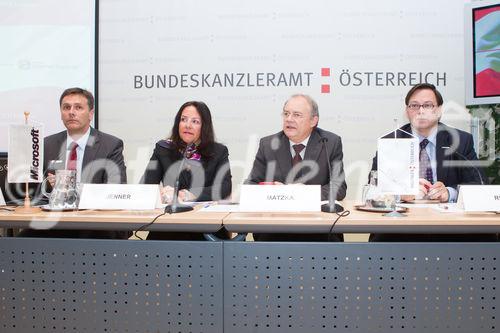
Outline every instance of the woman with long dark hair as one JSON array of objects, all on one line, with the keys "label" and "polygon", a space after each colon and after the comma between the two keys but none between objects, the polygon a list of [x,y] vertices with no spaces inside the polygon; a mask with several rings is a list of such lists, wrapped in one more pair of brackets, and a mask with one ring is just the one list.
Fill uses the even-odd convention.
[{"label": "woman with long dark hair", "polygon": [[[229,164],[227,147],[215,141],[215,137],[210,110],[205,103],[198,101],[191,101],[183,104],[177,112],[169,139],[158,141],[140,183],[151,184],[163,184],[161,191],[163,202],[170,203],[173,197],[174,183],[178,175],[180,163],[185,156],[186,160],[185,165],[179,177],[179,200],[184,201],[207,201],[227,199],[231,193],[231,174]],[[196,233],[150,232],[148,239],[203,239],[203,235]]]}]

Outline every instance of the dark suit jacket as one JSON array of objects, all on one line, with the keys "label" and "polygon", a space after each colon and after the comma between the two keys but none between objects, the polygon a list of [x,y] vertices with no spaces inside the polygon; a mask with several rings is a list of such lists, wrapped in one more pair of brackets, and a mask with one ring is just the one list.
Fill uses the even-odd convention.
[{"label": "dark suit jacket", "polygon": [[[304,159],[301,163],[296,166],[302,170],[295,178],[290,172],[292,169],[292,156],[290,150],[290,141],[283,131],[261,139],[251,172],[245,183],[250,184],[257,184],[264,181],[278,181],[286,184],[296,182],[310,184],[321,185],[321,194],[322,200],[328,200],[330,176],[324,145],[320,140],[325,137],[328,141],[325,144],[328,151],[332,168],[332,176],[337,194],[335,199],[342,200],[346,195],[346,188],[347,188],[343,166],[343,155],[341,138],[336,134],[317,128],[311,134],[306,149]],[[308,172],[312,170],[306,166],[312,162],[317,166],[315,174],[304,181],[299,178],[303,176],[307,177]]]},{"label": "dark suit jacket", "polygon": [[[442,182],[448,187],[452,187],[456,189],[458,184],[481,184],[481,180],[478,172],[480,172],[484,183],[487,184],[488,182],[481,168],[473,168],[470,162],[466,162],[460,155],[464,156],[471,161],[477,160],[477,156],[473,146],[473,140],[472,135],[466,132],[438,123],[438,131],[436,139],[436,170],[437,180]],[[459,167],[455,166],[446,166],[444,161],[460,161],[464,162],[464,166]],[[397,131],[397,137],[402,138],[408,138],[411,136],[401,131]],[[411,127],[409,123],[400,128],[407,132],[411,133]],[[373,159],[372,170],[377,170],[377,154]],[[389,138],[394,135],[391,133],[383,137]],[[456,150],[452,149],[456,144]],[[449,149],[441,147],[451,147]]]},{"label": "dark suit jacket", "polygon": [[[81,183],[92,183],[96,184],[115,183],[127,183],[126,168],[123,155],[123,141],[111,135],[99,131],[91,127],[89,139],[85,148],[82,166]],[[46,172],[48,168],[51,168],[50,161],[57,160],[61,160],[63,168],[66,166],[66,140],[67,136],[66,131],[65,131],[46,137],[44,141],[44,171]]]},{"label": "dark suit jacket", "polygon": [[[232,187],[231,182],[231,174],[229,164],[227,147],[218,143],[214,143],[209,156],[202,156],[200,161],[192,160],[186,160],[185,170],[180,174],[179,185],[179,190],[187,189],[196,196],[196,201],[205,201],[225,199],[230,196]],[[162,182],[164,186],[169,185],[173,187],[178,173],[182,154],[169,146],[164,140],[163,140],[156,143],[156,145],[147,167],[141,179],[141,183],[150,184],[158,184]]]}]

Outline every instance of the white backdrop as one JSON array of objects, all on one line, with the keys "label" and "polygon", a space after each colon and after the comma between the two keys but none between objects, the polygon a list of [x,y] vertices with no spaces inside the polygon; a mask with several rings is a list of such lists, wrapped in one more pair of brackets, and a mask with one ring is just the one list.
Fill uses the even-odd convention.
[{"label": "white backdrop", "polygon": [[[469,130],[468,115],[464,107],[464,73],[463,26],[464,0],[424,0],[417,2],[394,0],[377,1],[363,0],[343,2],[326,0],[308,1],[199,1],[173,0],[167,1],[101,0],[99,73],[100,95],[99,125],[101,129],[124,139],[129,181],[137,182],[141,176],[156,141],[168,135],[179,106],[187,100],[206,101],[212,112],[217,139],[228,146],[236,195],[238,186],[249,173],[260,137],[279,131],[281,127],[280,111],[288,95],[299,92],[310,94],[319,103],[320,115],[319,126],[342,136],[344,147],[344,159],[348,181],[348,198],[360,196],[360,184],[365,183],[376,147],[376,139],[394,128],[394,117],[404,124],[404,97],[410,85],[420,82],[421,77],[438,86],[446,100],[444,122]],[[232,75],[234,82],[223,81]],[[165,79],[165,84],[155,79]]]},{"label": "white backdrop", "polygon": [[94,1],[84,0],[72,1],[70,6],[66,0],[36,0],[22,1],[0,0],[0,40],[2,44],[0,50],[0,152],[7,152],[7,128],[10,123],[24,123],[23,111],[30,111],[30,119],[44,124],[45,134],[51,134],[64,129],[59,117],[59,97],[65,88],[79,86],[94,91],[95,51],[95,8]]}]

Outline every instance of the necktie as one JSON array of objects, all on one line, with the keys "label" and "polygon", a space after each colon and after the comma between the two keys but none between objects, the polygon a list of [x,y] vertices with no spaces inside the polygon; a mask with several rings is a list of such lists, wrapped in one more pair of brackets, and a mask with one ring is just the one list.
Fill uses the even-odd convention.
[{"label": "necktie", "polygon": [[419,177],[427,180],[432,183],[433,183],[433,175],[429,156],[425,148],[429,142],[426,138],[420,142],[419,167],[420,169],[419,173]]},{"label": "necktie", "polygon": [[292,146],[295,152],[295,155],[292,160],[292,165],[294,166],[301,161],[302,161],[302,159],[300,155],[300,152],[306,147],[302,144],[297,144]]},{"label": "necktie", "polygon": [[67,163],[67,169],[70,170],[77,170],[77,149],[78,145],[74,142],[73,141],[70,145],[70,152]]}]

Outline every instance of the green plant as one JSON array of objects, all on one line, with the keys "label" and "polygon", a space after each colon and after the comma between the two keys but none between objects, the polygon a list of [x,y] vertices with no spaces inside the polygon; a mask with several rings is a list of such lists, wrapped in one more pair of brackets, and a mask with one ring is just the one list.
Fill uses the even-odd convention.
[{"label": "green plant", "polygon": [[[485,172],[489,180],[490,184],[500,184],[500,104],[489,104],[491,105],[469,106],[467,107],[472,116],[481,120],[479,124],[483,129],[483,137],[481,143],[482,144],[480,152],[488,152],[483,154],[479,153],[479,160],[488,160],[492,162],[485,170]],[[493,135],[495,139],[491,139]]]}]

